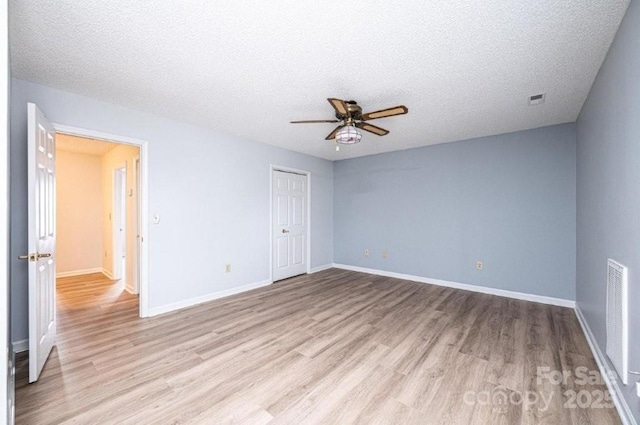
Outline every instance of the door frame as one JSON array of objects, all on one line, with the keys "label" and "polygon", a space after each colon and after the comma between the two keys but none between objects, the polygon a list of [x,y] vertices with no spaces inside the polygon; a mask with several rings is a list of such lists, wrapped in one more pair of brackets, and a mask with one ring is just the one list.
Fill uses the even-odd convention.
[{"label": "door frame", "polygon": [[[135,185],[134,192],[135,196],[133,204],[134,208],[134,227],[135,234],[134,253],[133,251],[134,258],[140,258],[140,239],[141,241],[140,232],[141,227],[140,218],[140,181],[141,177],[140,166],[140,156],[135,156],[133,163],[133,170],[135,181]],[[135,295],[139,294],[140,278],[140,261],[134,261],[133,264],[134,268],[133,273],[134,280],[133,285],[133,290]]]},{"label": "door frame", "polygon": [[[125,163],[112,169],[113,174],[112,178],[113,182],[112,205],[112,211],[110,211],[112,238],[111,250],[113,275],[112,278],[117,280],[126,279],[126,267],[123,269],[122,253],[128,254],[126,251],[127,246],[126,234],[127,230],[126,226],[127,218],[127,195],[126,191],[127,177],[127,164]],[[124,234],[121,234],[121,228],[124,229]],[[124,214],[121,213],[124,207]]]},{"label": "door frame", "polygon": [[51,122],[57,134],[62,133],[77,136],[122,144],[135,146],[139,148],[140,166],[140,183],[139,181],[140,192],[139,196],[140,208],[138,217],[140,221],[140,254],[138,259],[139,267],[139,317],[149,317],[149,254],[148,231],[149,227],[148,216],[149,169],[148,165],[149,151],[149,142],[145,140],[139,139],[82,128],[55,123]]},{"label": "door frame", "polygon": [[9,131],[9,106],[10,96],[9,89],[11,78],[8,65],[9,61],[8,30],[6,23],[8,22],[8,1],[2,0],[0,4],[0,22],[4,23],[0,34],[0,170],[0,222],[0,423],[13,424],[13,416],[12,409],[14,400],[13,363],[14,352],[12,348],[10,333],[11,318],[9,264],[9,214],[9,172],[10,168],[9,155],[10,136]]},{"label": "door frame", "polygon": [[269,262],[269,281],[273,284],[273,246],[274,242],[273,237],[273,175],[275,171],[281,171],[306,176],[306,218],[307,222],[306,231],[306,273],[309,274],[311,269],[311,172],[307,170],[298,169],[274,164],[270,164],[269,175]]}]

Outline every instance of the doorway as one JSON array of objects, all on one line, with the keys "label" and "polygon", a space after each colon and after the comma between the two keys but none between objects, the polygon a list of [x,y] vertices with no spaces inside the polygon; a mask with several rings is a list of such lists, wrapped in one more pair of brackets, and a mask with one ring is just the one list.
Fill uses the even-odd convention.
[{"label": "doorway", "polygon": [[[75,316],[83,312],[93,311],[91,318],[106,311],[122,314],[124,302],[133,302],[137,316],[147,317],[147,279],[148,253],[145,245],[141,245],[138,256],[122,256],[128,252],[134,252],[135,234],[125,231],[136,227],[133,223],[140,223],[142,229],[136,229],[142,243],[147,230],[145,215],[148,203],[146,195],[148,174],[145,166],[148,156],[146,142],[106,135],[82,129],[52,124],[35,104],[28,102],[28,194],[28,254],[20,255],[20,259],[28,260],[28,297],[29,305],[28,374],[22,382],[31,383],[37,381],[50,355],[56,355],[71,340],[76,340],[70,333],[56,345],[57,321],[65,323],[61,330],[72,333],[81,329],[86,321]],[[129,294],[112,283],[124,283],[124,279],[112,280],[114,273],[132,271],[134,267],[122,265],[122,257],[138,263],[140,297]],[[113,238],[113,221],[115,217],[127,241],[121,237]],[[59,233],[72,235],[63,244],[58,237]],[[136,208],[137,218],[130,214],[139,197],[140,208]],[[70,156],[63,160],[63,139]],[[129,175],[133,177],[140,176],[140,182],[127,181]],[[107,285],[96,285],[96,279],[106,279]],[[133,168],[135,159],[139,159],[138,174]],[[68,171],[63,185],[60,170]],[[60,232],[60,228],[78,230],[74,232]],[[96,305],[107,299],[107,305]],[[120,269],[113,268],[114,263],[120,265]],[[129,282],[137,280],[133,276]],[[137,193],[133,198],[134,187]]]},{"label": "doorway", "polygon": [[283,167],[271,166],[271,281],[278,281],[309,272],[310,258],[310,237],[309,233],[310,225],[310,175],[309,171],[297,170]]},{"label": "doorway", "polygon": [[136,225],[140,220],[134,215],[138,211],[135,207],[139,186],[135,179],[135,159],[140,157],[138,147],[57,133],[56,138],[57,201],[56,224],[57,246],[56,250],[57,266],[56,278],[60,279],[101,273],[113,280],[124,290],[137,295],[138,279],[133,270],[138,269],[139,257],[135,249]]},{"label": "doorway", "polygon": [[103,267],[99,271],[109,278],[121,280],[127,292],[137,296],[139,317],[148,317],[148,250],[145,239],[148,229],[147,213],[148,209],[148,170],[147,166],[148,154],[148,142],[137,139],[52,123],[57,135],[88,139],[96,143],[104,143],[114,145],[111,158],[103,163],[103,184],[113,189],[103,192],[103,245],[101,254]]}]

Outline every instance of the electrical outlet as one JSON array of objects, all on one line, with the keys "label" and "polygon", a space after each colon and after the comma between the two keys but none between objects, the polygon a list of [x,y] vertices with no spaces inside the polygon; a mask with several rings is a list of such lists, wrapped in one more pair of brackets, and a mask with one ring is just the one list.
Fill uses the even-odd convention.
[{"label": "electrical outlet", "polygon": [[230,273],[231,271],[231,264],[226,264],[225,267],[225,273]]},{"label": "electrical outlet", "polygon": [[477,271],[478,270],[483,270],[483,263],[482,261],[478,261],[476,264]]},{"label": "electrical outlet", "polygon": [[364,250],[364,255],[368,257],[370,255],[370,251],[368,248]]},{"label": "electrical outlet", "polygon": [[382,258],[386,258],[384,259],[388,258],[388,253],[387,251],[383,251],[382,254]]}]

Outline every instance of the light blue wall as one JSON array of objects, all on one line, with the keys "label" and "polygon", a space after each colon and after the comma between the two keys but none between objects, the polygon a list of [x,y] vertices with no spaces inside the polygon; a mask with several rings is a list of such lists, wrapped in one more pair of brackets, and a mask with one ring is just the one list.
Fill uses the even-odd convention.
[{"label": "light blue wall", "polygon": [[[629,267],[630,331],[630,368],[640,371],[640,138],[640,2],[632,0],[619,30],[579,117],[577,125],[577,301],[602,351],[605,352],[606,342],[605,330],[606,264],[608,258],[614,259]],[[629,375],[631,385],[625,387],[620,383],[636,419],[640,422],[640,400],[635,394],[635,383],[640,377]]]},{"label": "light blue wall", "polygon": [[[556,126],[334,162],[334,262],[437,279],[574,300],[575,292],[575,131],[573,124]],[[475,264],[479,260],[484,261],[484,270],[478,271]],[[366,247],[371,250],[370,258],[362,255]],[[389,258],[383,259],[381,253],[386,249]]]},{"label": "light blue wall", "polygon": [[[333,258],[332,221],[333,167],[331,162],[259,143],[243,140],[208,130],[28,82],[13,79],[12,83],[11,106],[11,253],[13,332],[13,341],[27,339],[27,264],[17,260],[17,256],[27,252],[26,153],[27,123],[27,102],[35,102],[52,122],[141,139],[149,141],[149,169],[150,173],[149,214],[161,214],[162,219],[159,225],[150,224],[148,239],[150,250],[150,308],[157,307],[268,279],[270,268],[269,259],[270,163],[311,171],[311,267],[330,264]],[[232,273],[224,274],[225,263],[232,263]]]}]

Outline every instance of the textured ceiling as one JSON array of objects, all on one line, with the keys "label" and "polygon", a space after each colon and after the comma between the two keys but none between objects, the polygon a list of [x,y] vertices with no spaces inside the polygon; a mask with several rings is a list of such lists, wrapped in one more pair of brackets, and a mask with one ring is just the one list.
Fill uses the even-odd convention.
[{"label": "textured ceiling", "polygon": [[[575,121],[630,0],[576,0],[377,1],[245,1],[225,2],[199,1],[62,0],[56,1],[10,0],[10,33],[13,76],[198,125],[241,137],[333,160]],[[371,122],[392,132],[382,138],[366,132],[360,145],[345,146],[338,152],[323,138],[334,128],[333,124],[291,125],[289,120],[333,118],[327,97],[357,100],[366,112],[404,103],[410,114]],[[528,106],[528,95],[546,92],[544,105]]]},{"label": "textured ceiling", "polygon": [[60,133],[56,133],[56,149],[58,150],[91,155],[102,156],[117,146],[117,144],[75,136]]}]

